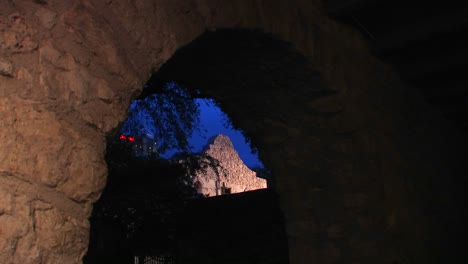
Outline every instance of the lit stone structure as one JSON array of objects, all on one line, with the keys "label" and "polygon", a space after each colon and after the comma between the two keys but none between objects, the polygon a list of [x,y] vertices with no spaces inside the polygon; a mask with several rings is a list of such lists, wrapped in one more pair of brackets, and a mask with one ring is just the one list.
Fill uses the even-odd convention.
[{"label": "lit stone structure", "polygon": [[232,143],[228,136],[222,135],[220,134],[210,139],[206,148],[205,153],[218,160],[220,164],[220,168],[218,170],[218,175],[211,167],[207,168],[205,172],[200,172],[194,177],[194,182],[198,192],[207,196],[214,196],[226,194],[235,193],[267,188],[267,180],[257,177],[256,173],[248,168],[239,157],[238,153],[234,148]]}]

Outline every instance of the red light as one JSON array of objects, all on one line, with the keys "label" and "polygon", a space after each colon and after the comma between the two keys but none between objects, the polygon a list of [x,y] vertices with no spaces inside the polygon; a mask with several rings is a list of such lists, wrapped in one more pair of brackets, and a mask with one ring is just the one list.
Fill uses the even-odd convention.
[{"label": "red light", "polygon": [[131,142],[134,142],[135,140],[136,139],[132,136],[128,136],[128,140]]},{"label": "red light", "polygon": [[121,140],[125,140],[128,138],[123,134],[121,134],[119,138]]}]

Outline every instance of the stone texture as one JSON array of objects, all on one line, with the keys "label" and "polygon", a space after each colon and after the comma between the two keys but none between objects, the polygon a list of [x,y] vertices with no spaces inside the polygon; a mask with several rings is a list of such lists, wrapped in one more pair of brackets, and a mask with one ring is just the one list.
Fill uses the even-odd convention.
[{"label": "stone texture", "polygon": [[65,200],[66,196],[57,195],[54,191],[43,187],[37,187],[27,182],[17,180],[15,176],[0,173],[0,234],[2,238],[0,242],[0,263],[74,263],[80,261],[82,252],[87,248],[88,230],[89,226],[82,213],[80,207],[73,202]]},{"label": "stone texture", "polygon": [[11,62],[5,61],[1,61],[0,59],[0,75],[3,75],[9,77],[13,77],[14,69],[14,68]]},{"label": "stone texture", "polygon": [[222,195],[222,188],[228,188],[231,193],[236,193],[260,189],[267,188],[267,180],[257,177],[256,172],[251,170],[243,163],[228,136],[220,134],[210,139],[206,148],[205,153],[219,161],[218,174],[211,168],[207,168],[206,171],[198,173],[193,180],[198,188],[198,192],[205,195],[210,196]]},{"label": "stone texture", "polygon": [[35,50],[38,46],[38,44],[33,38],[34,31],[31,26],[26,23],[26,19],[19,12],[15,12],[10,14],[6,17],[2,17],[0,21],[0,28],[2,35],[0,41],[0,46],[3,49],[8,50],[14,53],[18,53],[29,52]]},{"label": "stone texture", "polygon": [[57,22],[57,14],[54,12],[45,8],[38,8],[36,12],[35,13],[36,16],[39,20],[42,26],[49,30],[53,28]]},{"label": "stone texture", "polygon": [[[115,1],[42,1],[19,0],[1,2],[0,12],[0,263],[80,263],[87,246],[88,217],[93,203],[99,196],[105,183],[106,165],[104,160],[105,138],[124,120],[130,103],[139,93],[152,72],[157,71],[176,51],[208,30],[224,28],[258,29],[274,35],[259,47],[240,35],[238,45],[250,50],[248,54],[229,56],[229,49],[219,55],[218,63],[209,68],[208,57],[198,61],[185,60],[189,71],[177,72],[191,84],[216,99],[235,124],[251,137],[261,157],[274,176],[274,187],[279,195],[288,233],[290,263],[387,263],[410,259],[417,263],[449,263],[463,253],[454,241],[462,224],[460,204],[452,195],[459,195],[464,186],[459,184],[456,171],[464,171],[465,141],[432,109],[423,101],[422,96],[399,80],[390,68],[373,58],[366,43],[358,32],[327,17],[320,0],[265,1],[167,0]],[[319,83],[326,87],[329,97],[317,101]],[[307,63],[296,63],[300,54]]]}]

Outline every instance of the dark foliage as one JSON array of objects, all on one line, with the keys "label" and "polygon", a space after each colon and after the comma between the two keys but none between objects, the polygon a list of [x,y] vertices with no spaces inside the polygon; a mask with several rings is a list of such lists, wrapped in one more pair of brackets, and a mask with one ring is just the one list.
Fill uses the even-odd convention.
[{"label": "dark foliage", "polygon": [[143,98],[135,100],[131,107],[128,118],[123,125],[122,131],[135,136],[140,136],[148,133],[152,134],[158,143],[158,152],[161,153],[169,149],[177,149],[181,151],[189,151],[188,138],[197,130],[200,118],[199,115],[199,107],[194,98],[194,94],[186,89],[173,82],[169,82],[153,87],[145,86],[145,90],[151,89],[153,93]]},{"label": "dark foliage", "polygon": [[138,159],[133,157],[131,153],[131,145],[125,142],[117,141],[108,145],[107,159],[109,168],[108,184],[100,199],[95,205],[92,218],[93,223],[100,223],[104,225],[111,223],[118,223],[118,229],[125,234],[122,243],[135,256],[143,254],[157,255],[166,254],[173,248],[175,227],[175,217],[187,199],[193,197],[195,193],[187,173],[187,169],[179,163],[157,158],[153,159]]},{"label": "dark foliage", "polygon": [[[91,240],[88,254],[85,259],[85,263],[127,263],[134,256],[171,256],[175,247],[176,218],[188,200],[197,196],[191,175],[211,167],[217,174],[224,173],[217,160],[205,154],[189,154],[188,139],[197,128],[199,123],[199,108],[194,98],[194,91],[189,91],[172,82],[152,88],[153,94],[137,100],[132,104],[129,115],[121,130],[124,134],[136,136],[151,134],[157,142],[158,150],[153,156],[135,157],[134,143],[111,138],[108,141],[106,157],[109,172],[107,185],[100,199],[95,205],[91,220]],[[163,159],[158,155],[169,149],[176,149],[181,152],[170,159]]]},{"label": "dark foliage", "polygon": [[219,173],[223,173],[223,169],[219,165],[219,161],[205,154],[194,154],[181,153],[169,160],[157,157],[137,158],[132,154],[132,144],[126,141],[110,140],[108,144],[106,157],[109,171],[107,186],[100,199],[95,205],[91,220],[91,240],[88,254],[85,259],[85,263],[97,263],[109,261],[116,263],[127,263],[132,256],[170,256],[174,254],[177,224],[177,218],[187,201],[192,198],[197,197],[191,175],[210,168]]},{"label": "dark foliage", "polygon": [[[172,160],[176,162],[185,169],[186,175],[194,175],[200,172],[206,172],[207,169],[210,169],[214,171],[218,178],[218,180],[222,173],[226,177],[226,172],[225,170],[217,159],[205,153],[198,153],[196,154],[183,152],[175,155]],[[192,180],[192,178],[189,179]]]}]

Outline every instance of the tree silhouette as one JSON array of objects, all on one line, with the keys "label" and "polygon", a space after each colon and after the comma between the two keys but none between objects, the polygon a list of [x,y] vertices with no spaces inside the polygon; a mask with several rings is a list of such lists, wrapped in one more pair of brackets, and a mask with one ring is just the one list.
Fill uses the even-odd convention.
[{"label": "tree silhouette", "polygon": [[[151,159],[139,159],[133,156],[131,145],[125,141],[114,140],[109,142],[106,157],[109,168],[108,183],[99,201],[95,204],[91,220],[92,228],[90,246],[85,263],[96,263],[108,261],[122,261],[130,256],[147,256],[172,255],[175,245],[176,216],[182,209],[187,199],[194,197],[195,191],[193,186],[187,178],[187,168],[176,162],[159,158]],[[118,247],[122,250],[114,250]],[[108,256],[116,254],[120,256]]]},{"label": "tree silhouette", "polygon": [[[143,98],[138,99],[134,101],[130,108],[129,116],[123,125],[121,129],[124,133],[136,136],[141,136],[146,134],[150,134],[158,141],[158,152],[162,153],[167,150],[172,149],[189,152],[190,151],[188,139],[198,128],[200,120],[199,114],[200,114],[199,106],[196,101],[194,93],[180,86],[174,82],[170,82],[159,86],[158,89],[152,89],[152,94],[148,94]],[[144,89],[150,89],[147,84]]]},{"label": "tree silhouette", "polygon": [[[152,88],[152,92],[137,100],[131,105],[129,116],[122,126],[120,132],[138,137],[149,134],[157,141],[158,150],[155,156],[135,157],[133,142],[119,140],[116,136],[107,138],[106,160],[108,165],[108,179],[106,188],[94,208],[91,218],[91,236],[88,254],[84,259],[85,263],[126,263],[136,256],[157,256],[174,254],[177,217],[187,200],[196,197],[192,176],[211,167],[218,175],[224,172],[218,161],[206,154],[191,154],[188,139],[199,127],[199,107],[195,99],[197,95],[195,90],[188,90],[172,82]],[[163,159],[159,154],[169,149],[180,151],[172,159]],[[146,85],[156,85],[150,82]]]},{"label": "tree silhouette", "polygon": [[219,166],[219,161],[206,154],[191,154],[184,152],[179,153],[171,159],[163,159],[157,156],[144,159],[138,158],[133,155],[131,143],[116,138],[108,141],[106,157],[109,172],[107,185],[99,201],[95,204],[91,219],[91,238],[88,254],[85,259],[85,263],[105,263],[111,261],[115,263],[126,263],[132,256],[161,256],[174,255],[176,239],[177,217],[188,200],[197,197],[192,176],[209,168],[219,173],[223,173],[223,168]]}]

